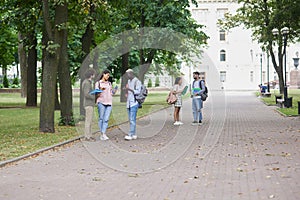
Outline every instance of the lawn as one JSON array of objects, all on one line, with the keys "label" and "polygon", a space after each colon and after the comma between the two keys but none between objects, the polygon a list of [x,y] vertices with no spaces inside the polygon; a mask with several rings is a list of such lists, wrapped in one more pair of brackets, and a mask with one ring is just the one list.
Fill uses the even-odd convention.
[{"label": "lawn", "polygon": [[[288,116],[297,116],[298,114],[298,101],[300,101],[300,89],[290,89],[292,90],[288,90],[288,97],[293,97],[292,102],[292,108],[279,108],[278,106],[277,110],[284,114]],[[265,97],[261,99],[268,105],[276,105],[275,99],[275,95],[280,95],[278,90],[271,90],[271,97]]]},{"label": "lawn", "polygon": [[[0,96],[0,137],[1,141],[0,148],[0,161],[3,161],[27,154],[46,147],[71,139],[75,138],[83,134],[82,130],[77,127],[67,126],[57,126],[60,114],[59,110],[55,112],[55,118],[56,126],[55,124],[56,133],[39,133],[39,108],[27,108],[25,105],[25,99],[20,97],[20,94],[16,93],[1,93]],[[165,100],[167,95],[167,91],[165,92],[150,92],[142,108],[138,112],[138,117],[140,117],[168,106]],[[113,100],[113,109],[110,122],[110,126],[122,123],[127,121],[126,103],[119,103],[119,96],[115,96]],[[73,96],[75,118],[78,122],[79,114],[78,116],[79,111],[78,106],[79,95],[78,93]],[[94,128],[97,129],[97,110],[95,106],[95,117]]]}]

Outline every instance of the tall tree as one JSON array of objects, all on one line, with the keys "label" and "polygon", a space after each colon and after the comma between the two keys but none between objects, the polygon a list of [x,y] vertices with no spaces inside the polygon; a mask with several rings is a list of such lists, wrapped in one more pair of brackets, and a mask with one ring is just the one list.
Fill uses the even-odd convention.
[{"label": "tall tree", "polygon": [[60,12],[62,12],[60,17],[63,19],[60,23],[61,23],[60,32],[61,41],[60,46],[61,44],[60,53],[59,51],[60,54],[58,66],[58,77],[59,83],[60,97],[60,101],[61,119],[60,124],[63,125],[72,125],[74,124],[73,115],[73,111],[72,104],[73,106],[72,95],[72,88],[71,81],[70,68],[68,56],[68,33],[67,29],[68,13],[68,6],[66,2],[65,4],[61,6]]},{"label": "tall tree", "polygon": [[[39,127],[41,132],[55,132],[54,123],[55,98],[58,67],[59,62],[60,58],[60,54],[64,37],[64,32],[62,27],[65,27],[66,22],[67,10],[65,9],[66,1],[61,1],[52,5],[51,6],[49,0],[43,0],[43,17],[45,25],[45,33],[48,39],[45,53],[43,70],[41,102],[40,111],[40,123]],[[51,7],[55,8],[54,9],[54,21],[51,20]]]},{"label": "tall tree", "polygon": [[[39,2],[33,0],[29,0],[25,2],[18,0],[5,0],[0,2],[1,8],[3,13],[6,13],[4,19],[10,26],[16,29],[15,31],[19,32],[20,36],[19,38],[20,48],[24,48],[19,51],[21,57],[19,58],[20,62],[21,70],[22,84],[26,79],[27,83],[22,85],[22,87],[26,86],[26,106],[37,106],[37,79],[36,75],[37,71],[36,67],[37,57],[37,52],[36,48],[37,40],[36,38],[38,30],[38,22],[41,9]],[[24,88],[21,90],[24,92]],[[26,78],[23,77],[26,75]],[[29,71],[29,73],[26,72]]]},{"label": "tall tree", "polygon": [[[252,30],[252,37],[256,40],[261,44],[263,50],[267,51],[271,57],[274,68],[278,75],[280,88],[280,93],[283,93],[284,83],[283,74],[284,46],[283,35],[279,30],[279,36],[274,36],[271,31],[274,29],[282,30],[283,27],[288,27],[289,31],[288,36],[288,42],[292,42],[298,39],[299,41],[299,31],[300,27],[299,20],[300,22],[299,2],[292,0],[261,0],[263,1],[255,0],[239,0],[238,2],[241,6],[234,15],[230,14],[227,14],[224,20],[219,20],[219,25],[224,29],[230,29],[237,26],[243,25],[247,28]],[[277,54],[276,56],[274,48],[277,48]],[[277,47],[273,45],[275,41]]]},{"label": "tall tree", "polygon": [[27,95],[27,56],[25,47],[23,42],[22,41],[24,40],[24,36],[23,34],[19,32],[18,35],[19,44],[18,47],[18,54],[20,66],[21,76],[21,97],[25,98]]},{"label": "tall tree", "polygon": [[[132,29],[140,30],[141,39],[144,35],[143,28],[146,27],[169,28],[175,31],[185,34],[199,44],[200,46],[206,43],[207,36],[200,30],[202,26],[198,24],[191,18],[191,14],[188,8],[191,2],[188,0],[175,1],[177,0],[133,0],[126,2],[115,1],[111,0],[110,2],[113,7],[118,8],[118,14],[114,15],[121,18],[119,25],[113,30],[117,33]],[[139,72],[138,70],[139,79],[143,82],[145,76],[154,60],[159,63],[163,63],[172,55],[175,61],[177,59],[172,52],[168,52],[160,53],[165,50],[153,49],[139,49]],[[123,72],[128,67],[131,57],[127,58],[127,55],[123,55],[122,58],[123,59],[122,64]],[[156,42],[164,39],[164,35],[154,41],[148,41],[151,42]],[[173,63],[173,69],[176,69],[176,62]],[[121,101],[124,99],[122,93],[121,94]],[[196,1],[192,1],[192,3],[196,3]],[[124,84],[123,80],[121,84]],[[126,44],[125,41],[122,43]]]}]

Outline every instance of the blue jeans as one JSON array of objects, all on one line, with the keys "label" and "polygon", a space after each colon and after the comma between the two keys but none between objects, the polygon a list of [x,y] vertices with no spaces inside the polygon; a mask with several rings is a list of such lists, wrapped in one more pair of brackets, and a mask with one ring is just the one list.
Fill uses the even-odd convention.
[{"label": "blue jeans", "polygon": [[128,108],[127,108],[129,123],[130,121],[130,127],[129,136],[137,135],[136,134],[136,118],[139,105],[138,104],[132,107]]},{"label": "blue jeans", "polygon": [[203,106],[201,98],[193,98],[192,101],[192,105],[193,115],[194,121],[200,122],[198,121],[202,120],[202,108]]},{"label": "blue jeans", "polygon": [[110,105],[103,105],[102,103],[98,103],[98,109],[99,119],[98,124],[99,128],[102,133],[106,133],[107,127],[108,127],[108,123],[110,116],[112,108],[112,106]]}]

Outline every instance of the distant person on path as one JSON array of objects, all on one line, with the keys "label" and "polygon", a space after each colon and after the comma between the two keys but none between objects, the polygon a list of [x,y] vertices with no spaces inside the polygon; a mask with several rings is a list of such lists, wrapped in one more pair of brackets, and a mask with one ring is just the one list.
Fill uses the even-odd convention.
[{"label": "distant person on path", "polygon": [[176,77],[174,85],[172,89],[173,94],[175,94],[177,98],[177,100],[174,105],[174,125],[180,125],[184,124],[180,121],[180,115],[179,117],[181,106],[182,108],[182,93],[184,89],[184,87],[182,87],[182,78],[180,77]]},{"label": "distant person on path", "polygon": [[136,101],[135,96],[135,95],[140,93],[141,91],[141,81],[136,78],[132,69],[128,69],[126,72],[127,75],[129,79],[127,84],[125,88],[127,95],[127,103],[126,107],[127,107],[128,116],[130,124],[130,129],[129,134],[125,136],[125,140],[130,140],[137,139],[136,130],[136,120],[137,112],[139,107],[139,103]]},{"label": "distant person on path", "polygon": [[267,89],[267,86],[265,86],[261,84],[259,85],[258,85],[260,89],[260,96],[262,96],[266,93]]},{"label": "distant person on path", "polygon": [[82,84],[82,90],[84,97],[83,106],[84,104],[85,112],[85,138],[83,138],[87,141],[95,141],[95,140],[92,136],[91,130],[93,115],[94,111],[95,99],[95,95],[89,93],[93,90],[92,81],[94,79],[96,71],[92,68],[89,68],[85,73],[85,79]]},{"label": "distant person on path", "polygon": [[193,72],[193,76],[194,80],[191,86],[192,107],[193,113],[193,119],[192,125],[201,125],[202,123],[203,116],[202,115],[203,102],[201,98],[201,95],[204,91],[205,93],[205,85],[204,80],[200,80],[199,76],[200,74],[200,73],[196,71],[197,72]]},{"label": "distant person on path", "polygon": [[99,79],[95,84],[95,89],[99,89],[103,91],[99,94],[99,95],[96,100],[96,102],[98,109],[99,118],[98,125],[101,133],[100,140],[107,140],[109,139],[106,134],[106,131],[108,127],[108,124],[110,116],[112,109],[112,95],[114,95],[117,89],[117,87],[116,86],[113,90],[111,82],[109,81],[110,75],[110,71],[106,69],[102,72],[102,73]]}]

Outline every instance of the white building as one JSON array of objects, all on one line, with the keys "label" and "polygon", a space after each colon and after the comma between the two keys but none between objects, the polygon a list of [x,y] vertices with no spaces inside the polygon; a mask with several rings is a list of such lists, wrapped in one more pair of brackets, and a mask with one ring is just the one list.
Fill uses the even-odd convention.
[{"label": "white building", "polygon": [[[222,19],[227,12],[234,14],[239,7],[236,0],[198,0],[198,7],[191,5],[190,9],[193,17],[198,23],[205,26],[203,30],[210,38],[208,41],[208,48],[204,50],[203,58],[198,66],[191,66],[194,68],[190,70],[188,66],[183,67],[183,71],[190,74],[191,73],[186,71],[196,70],[204,73],[208,83],[217,80],[223,83],[223,89],[228,90],[249,90],[258,89],[258,85],[261,83],[266,85],[268,76],[267,63],[267,55],[260,48],[259,44],[251,39],[251,31],[247,30],[242,27],[236,27],[227,32],[220,29],[217,24],[218,19]],[[287,79],[289,83],[289,74],[290,70],[294,69],[293,64],[293,57],[295,57],[295,53],[300,50],[300,44],[287,47]],[[277,80],[277,76],[270,58],[269,67],[269,81]],[[214,68],[217,73],[211,73]]]}]

